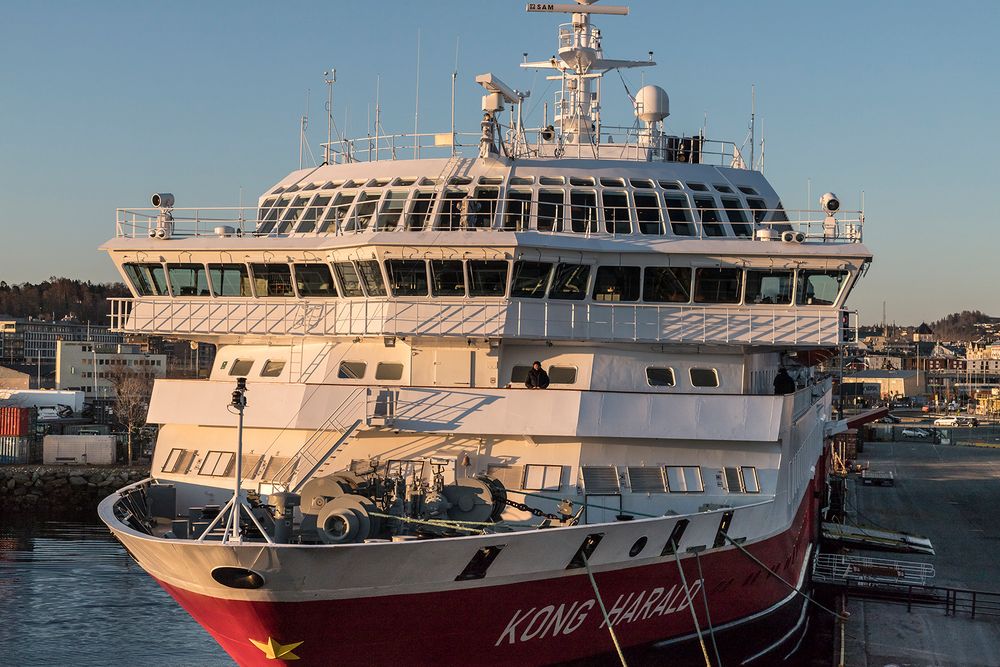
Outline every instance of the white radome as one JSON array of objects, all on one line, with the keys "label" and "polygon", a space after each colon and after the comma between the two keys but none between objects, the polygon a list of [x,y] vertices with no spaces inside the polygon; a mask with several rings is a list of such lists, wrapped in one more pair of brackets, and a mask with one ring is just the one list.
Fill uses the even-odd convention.
[{"label": "white radome", "polygon": [[663,88],[653,85],[647,85],[640,89],[635,96],[635,113],[639,119],[648,123],[658,122],[669,116],[669,96]]}]

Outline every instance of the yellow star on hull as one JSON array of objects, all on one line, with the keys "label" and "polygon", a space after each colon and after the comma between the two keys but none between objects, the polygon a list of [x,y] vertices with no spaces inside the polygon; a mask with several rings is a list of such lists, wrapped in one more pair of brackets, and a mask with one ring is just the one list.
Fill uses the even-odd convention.
[{"label": "yellow star on hull", "polygon": [[267,659],[298,660],[300,657],[291,652],[303,643],[303,641],[296,642],[285,645],[279,643],[269,636],[265,642],[257,641],[251,638],[248,638],[250,642],[264,653]]}]

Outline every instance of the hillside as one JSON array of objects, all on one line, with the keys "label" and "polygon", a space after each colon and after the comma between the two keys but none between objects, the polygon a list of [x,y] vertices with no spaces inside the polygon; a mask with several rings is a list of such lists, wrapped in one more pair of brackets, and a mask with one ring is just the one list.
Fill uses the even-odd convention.
[{"label": "hillside", "polygon": [[82,322],[91,322],[97,324],[106,324],[109,308],[106,299],[130,295],[123,283],[98,284],[71,279],[54,277],[37,284],[27,283],[11,285],[0,280],[0,314],[20,318],[32,317],[49,320],[73,319]]}]

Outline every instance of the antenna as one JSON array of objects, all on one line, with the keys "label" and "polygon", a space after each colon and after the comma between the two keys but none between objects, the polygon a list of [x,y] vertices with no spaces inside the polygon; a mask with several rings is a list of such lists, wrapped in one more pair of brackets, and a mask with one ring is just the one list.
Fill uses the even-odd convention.
[{"label": "antenna", "polygon": [[750,132],[750,166],[752,170],[754,167],[755,133],[755,84],[752,84],[751,93],[751,109]]},{"label": "antenna", "polygon": [[451,78],[451,155],[454,157],[456,149],[455,145],[456,141],[455,132],[455,109],[456,83],[458,71],[460,37],[456,35],[455,59],[455,63]]},{"label": "antenna", "polygon": [[308,120],[309,97],[310,93],[309,89],[306,90],[306,98],[305,113],[301,116],[300,121],[299,150],[299,169],[303,169],[303,146],[306,142],[306,131]]},{"label": "antenna", "polygon": [[324,164],[331,164],[331,151],[333,124],[333,85],[336,81],[336,69],[332,68],[324,72],[324,81],[327,86],[327,97],[326,106],[328,126],[327,139],[324,155]]},{"label": "antenna", "polygon": [[420,71],[421,32],[419,27],[417,30],[416,59],[416,74],[415,97],[414,133],[414,159],[419,158],[418,132],[419,110]]}]

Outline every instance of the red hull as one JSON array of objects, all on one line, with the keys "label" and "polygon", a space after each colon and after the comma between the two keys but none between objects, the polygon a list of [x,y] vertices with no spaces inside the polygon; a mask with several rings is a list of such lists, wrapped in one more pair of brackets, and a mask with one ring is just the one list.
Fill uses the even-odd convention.
[{"label": "red hull", "polygon": [[[249,640],[263,643],[271,639],[283,645],[303,642],[291,652],[301,660],[293,664],[371,665],[398,662],[408,664],[467,664],[544,665],[604,654],[614,649],[584,569],[572,575],[548,580],[418,594],[300,602],[259,602],[226,600],[209,597],[160,583],[241,665],[274,665],[286,661],[270,658]],[[651,565],[596,573],[598,587],[621,644],[626,647],[638,647],[691,634],[696,630],[675,559]],[[701,630],[709,626],[703,594],[708,600],[712,626],[735,623],[773,607],[791,594],[788,586],[766,572],[739,550],[731,548],[699,557],[687,559],[683,561],[685,579],[693,593],[693,605]],[[754,555],[788,582],[798,582],[813,532],[815,503],[810,485],[790,530],[748,548]],[[777,637],[790,627],[774,628]]]}]

